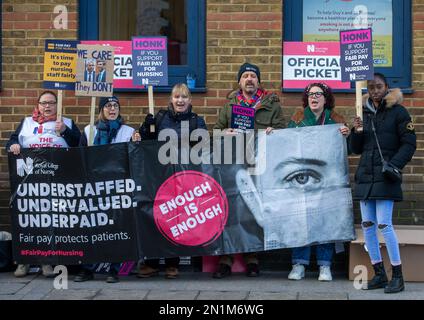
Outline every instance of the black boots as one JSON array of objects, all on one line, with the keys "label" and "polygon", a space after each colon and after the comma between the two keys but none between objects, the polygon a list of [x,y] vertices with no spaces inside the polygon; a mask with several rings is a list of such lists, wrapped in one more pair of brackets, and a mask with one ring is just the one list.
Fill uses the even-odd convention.
[{"label": "black boots", "polygon": [[375,276],[368,283],[368,287],[363,289],[370,290],[374,289],[383,288],[385,293],[396,293],[400,292],[404,290],[404,282],[403,278],[401,265],[396,266],[392,266],[392,278],[389,283],[387,277],[384,267],[383,262],[378,263],[373,265],[373,267],[375,272]]},{"label": "black boots", "polygon": [[385,288],[388,283],[388,281],[386,273],[384,267],[383,262],[379,262],[379,263],[373,265],[374,270],[375,272],[375,276],[368,283],[367,288],[363,288],[366,290],[370,290],[382,288]]},{"label": "black boots", "polygon": [[400,292],[404,290],[404,282],[403,278],[401,265],[397,265],[399,266],[392,266],[392,278],[391,280],[385,288],[384,292],[387,293],[396,293]]}]

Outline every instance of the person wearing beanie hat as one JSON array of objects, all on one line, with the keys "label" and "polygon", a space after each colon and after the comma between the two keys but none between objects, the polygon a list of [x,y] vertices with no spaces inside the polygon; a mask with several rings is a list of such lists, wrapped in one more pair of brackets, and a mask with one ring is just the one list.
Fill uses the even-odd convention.
[{"label": "person wearing beanie hat", "polygon": [[[93,145],[101,145],[125,142],[130,142],[135,135],[135,130],[132,128],[124,124],[124,121],[120,114],[121,109],[119,99],[115,96],[110,97],[102,97],[99,102],[98,109],[99,113],[98,118],[95,124],[94,140]],[[87,265],[82,265],[80,270],[73,280],[76,282],[81,282],[90,280],[94,278],[94,270],[96,269],[96,265],[86,264]],[[110,266],[106,282],[111,283],[119,282],[118,273],[121,264],[113,262]],[[84,132],[81,137],[80,146],[87,146],[90,128],[90,124],[84,128]]]},{"label": "person wearing beanie hat", "polygon": [[[284,128],[281,116],[281,109],[279,97],[274,93],[269,93],[260,86],[260,82],[261,76],[259,67],[250,63],[245,63],[240,66],[237,77],[239,88],[229,93],[227,97],[229,101],[224,106],[220,111],[218,119],[214,127],[216,129],[225,130],[225,134],[236,134],[241,130],[237,128],[232,128],[232,115],[233,106],[240,106],[254,109],[254,130],[263,129],[268,135],[273,129]],[[229,255],[221,255],[217,271],[213,273],[213,277],[219,279],[231,275],[231,269],[233,262],[233,256]],[[247,269],[246,275],[250,277],[255,277],[259,275],[259,265],[256,253],[245,253],[243,257],[246,263]]]},{"label": "person wearing beanie hat", "polygon": [[[120,104],[119,100],[115,95],[110,97],[103,97],[99,100],[98,109],[98,118],[95,124],[95,128],[93,145],[100,145],[113,143],[130,142],[134,133],[134,129],[128,126],[123,124],[124,122],[120,114]],[[84,129],[84,133],[81,137],[80,146],[87,146],[90,127],[88,124]]]},{"label": "person wearing beanie hat", "polygon": [[98,112],[100,113],[104,107],[107,103],[117,103],[120,108],[120,106],[119,99],[115,96],[111,96],[113,97],[101,97],[101,99],[99,101],[99,106],[98,104],[99,109]]},{"label": "person wearing beanie hat", "polygon": [[241,65],[239,70],[238,75],[237,81],[240,82],[240,78],[241,78],[244,72],[254,72],[256,75],[258,79],[259,84],[260,82],[260,71],[259,67],[253,64],[247,63],[243,63],[245,64]]}]

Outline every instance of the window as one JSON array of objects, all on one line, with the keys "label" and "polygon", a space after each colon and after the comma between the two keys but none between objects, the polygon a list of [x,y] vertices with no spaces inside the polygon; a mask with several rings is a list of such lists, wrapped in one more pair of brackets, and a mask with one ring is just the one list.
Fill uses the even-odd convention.
[{"label": "window", "polygon": [[206,0],[93,0],[80,0],[80,27],[79,34],[80,40],[131,40],[131,36],[168,36],[168,59],[169,87],[156,87],[155,91],[169,91],[174,84],[181,82],[186,82],[187,75],[194,75],[196,79],[196,88],[191,91],[205,91],[206,75],[205,43],[206,27]]},{"label": "window", "polygon": [[[383,51],[381,44],[374,42],[374,71],[384,73],[388,79],[390,87],[398,87],[402,88],[404,92],[411,92],[411,59],[412,32],[411,1],[405,0],[379,0],[380,4],[385,4],[391,16],[391,25],[384,32],[386,37],[392,37],[386,41],[386,46]],[[312,22],[308,23],[303,20],[310,8],[303,5],[312,3],[311,0],[284,0],[284,15],[283,19],[284,23],[284,41],[310,41],[313,31],[319,35],[323,35],[322,31],[312,30],[311,25],[317,25]],[[313,0],[313,6],[317,7],[321,4],[322,8],[331,8],[331,12],[337,12],[341,8],[349,5],[355,7],[368,9],[368,25],[373,23],[378,15],[381,8],[374,10],[375,3],[356,0],[347,2],[343,1],[325,0]],[[333,24],[326,21],[324,24],[327,28],[334,28]],[[343,30],[348,29],[354,29],[354,27],[346,27],[342,26]],[[328,19],[330,20],[331,14],[329,11]],[[316,35],[314,41],[319,41]],[[308,30],[303,30],[306,25]],[[319,12],[316,8],[314,12]],[[354,88],[354,82],[351,87]]]}]

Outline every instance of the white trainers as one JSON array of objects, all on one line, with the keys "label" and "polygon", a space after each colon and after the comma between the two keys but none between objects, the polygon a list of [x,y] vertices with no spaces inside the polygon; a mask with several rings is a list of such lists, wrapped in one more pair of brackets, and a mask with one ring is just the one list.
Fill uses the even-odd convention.
[{"label": "white trainers", "polygon": [[293,280],[300,280],[305,277],[305,269],[304,265],[300,264],[296,264],[294,265],[293,265],[292,269],[288,276],[288,279]]},{"label": "white trainers", "polygon": [[318,280],[321,281],[332,281],[332,276],[330,266],[320,266],[320,271]]},{"label": "white trainers", "polygon": [[55,277],[55,274],[51,265],[42,265],[42,272],[43,276],[46,276],[44,277],[50,278]]},{"label": "white trainers", "polygon": [[23,264],[19,264],[16,269],[14,273],[15,277],[24,277],[28,274],[30,266],[31,265]]}]

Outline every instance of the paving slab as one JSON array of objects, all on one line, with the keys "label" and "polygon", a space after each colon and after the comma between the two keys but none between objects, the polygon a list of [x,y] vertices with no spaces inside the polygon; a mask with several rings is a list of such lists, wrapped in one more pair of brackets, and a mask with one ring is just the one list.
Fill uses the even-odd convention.
[{"label": "paving slab", "polygon": [[263,292],[253,291],[251,292],[250,292],[248,297],[247,300],[296,300],[298,297],[298,293],[294,292],[289,293],[283,292]]},{"label": "paving slab", "polygon": [[199,291],[178,291],[156,290],[151,290],[148,294],[146,298],[148,300],[194,300],[198,297],[199,293]]},{"label": "paving slab", "polygon": [[45,300],[89,300],[93,299],[96,295],[98,291],[99,290],[88,290],[82,289],[78,290],[74,289],[69,289],[67,290],[53,290],[42,299]]},{"label": "paving slab", "polygon": [[299,300],[348,300],[348,293],[346,292],[336,292],[338,293],[332,292],[299,292],[298,299]]},{"label": "paving slab", "polygon": [[246,291],[201,291],[198,297],[197,296],[197,300],[208,300],[212,301],[217,300],[246,300],[250,292]]},{"label": "paving slab", "polygon": [[94,300],[144,300],[146,297],[149,291],[147,290],[137,290],[117,289],[101,289],[94,298]]},{"label": "paving slab", "polygon": [[2,283],[0,286],[0,295],[12,295],[16,293],[26,285],[26,283]]}]

